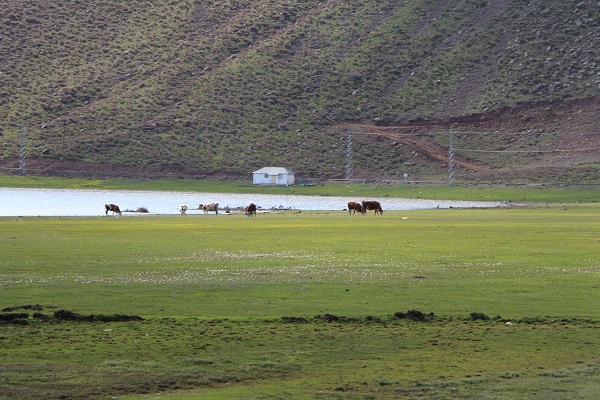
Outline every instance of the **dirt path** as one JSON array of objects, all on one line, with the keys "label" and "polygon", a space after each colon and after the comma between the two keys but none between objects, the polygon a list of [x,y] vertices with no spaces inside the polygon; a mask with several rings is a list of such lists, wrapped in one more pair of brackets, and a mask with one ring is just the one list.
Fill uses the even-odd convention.
[{"label": "dirt path", "polygon": [[[433,126],[428,124],[416,125],[405,125],[381,126],[369,124],[344,123],[336,125],[336,128],[343,130],[361,134],[383,136],[389,138],[415,150],[429,159],[441,162],[447,165],[449,158],[449,149],[441,146],[428,139],[426,135],[421,135],[405,132],[419,128],[425,128]],[[483,165],[470,161],[465,158],[455,154],[454,157],[454,165],[473,171],[481,171],[490,169]]]},{"label": "dirt path", "polygon": [[[359,122],[341,122],[331,127],[335,132],[353,132],[358,134],[385,137],[417,152],[430,160],[447,164],[449,156],[449,149],[433,141],[429,134],[448,132],[452,130],[458,133],[471,132],[475,134],[488,133],[499,136],[493,140],[502,141],[502,135],[520,136],[525,133],[533,133],[552,134],[552,143],[546,145],[544,159],[546,164],[567,166],[583,163],[597,163],[600,146],[600,135],[598,130],[600,111],[600,97],[566,101],[531,104],[526,104],[514,107],[495,110],[485,113],[435,120],[412,120],[402,123],[383,125],[369,121]],[[476,161],[459,154],[454,154],[454,165],[475,172],[489,173],[494,170],[481,161]],[[536,144],[533,140],[530,145],[530,149],[536,149]],[[560,153],[569,153],[568,159]],[[511,165],[505,165],[504,170],[510,169]]]}]

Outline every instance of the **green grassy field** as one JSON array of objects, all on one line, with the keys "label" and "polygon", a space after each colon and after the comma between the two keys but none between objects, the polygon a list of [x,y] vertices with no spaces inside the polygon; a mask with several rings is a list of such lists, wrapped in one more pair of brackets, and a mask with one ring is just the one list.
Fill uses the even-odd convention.
[{"label": "green grassy field", "polygon": [[[255,218],[213,215],[63,218],[0,218],[0,274],[2,307],[29,314],[27,323],[0,324],[0,398],[222,398],[327,398],[354,399],[377,398],[571,398],[596,399],[600,394],[600,256],[600,208],[591,203],[549,207],[471,210],[391,211],[382,216],[349,216],[344,212],[300,212],[264,213]],[[45,316],[63,308],[84,315],[136,315],[144,320],[124,322],[37,320],[28,306],[37,304]],[[427,316],[425,321],[415,321],[394,315],[417,309]]]}]

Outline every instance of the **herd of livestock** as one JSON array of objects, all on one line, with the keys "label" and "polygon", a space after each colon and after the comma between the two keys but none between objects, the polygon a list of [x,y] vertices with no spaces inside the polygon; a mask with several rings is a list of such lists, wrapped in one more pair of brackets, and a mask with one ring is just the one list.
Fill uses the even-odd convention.
[{"label": "herd of livestock", "polygon": [[[365,200],[361,202],[353,201],[348,201],[347,208],[348,212],[352,215],[357,213],[365,216],[368,210],[373,210],[376,216],[378,214],[382,215],[383,211],[380,203],[375,200]],[[198,210],[202,210],[205,214],[209,212],[214,212],[218,216],[219,204],[215,202],[211,202],[209,203],[199,204]],[[110,212],[121,217],[122,213],[118,205],[112,204],[105,204],[105,216]],[[258,207],[253,203],[249,203],[244,209],[246,217],[256,216]],[[185,216],[188,210],[188,206],[184,204],[180,204],[178,211]]]}]

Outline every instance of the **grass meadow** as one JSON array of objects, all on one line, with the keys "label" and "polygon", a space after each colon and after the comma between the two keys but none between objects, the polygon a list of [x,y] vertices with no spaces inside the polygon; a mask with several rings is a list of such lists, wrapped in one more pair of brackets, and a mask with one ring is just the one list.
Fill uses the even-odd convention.
[{"label": "grass meadow", "polygon": [[[508,399],[597,399],[600,395],[600,208],[594,203],[521,208],[386,211],[383,216],[349,216],[345,211],[317,212],[284,211],[259,214],[257,218],[245,218],[243,214],[221,215],[90,217],[0,217],[0,304],[4,314],[27,313],[27,319],[0,324],[0,398],[247,399],[401,399],[405,398]],[[135,315],[143,321],[69,321],[51,317],[60,309],[84,315]],[[405,318],[408,309],[421,311],[425,320]]]}]

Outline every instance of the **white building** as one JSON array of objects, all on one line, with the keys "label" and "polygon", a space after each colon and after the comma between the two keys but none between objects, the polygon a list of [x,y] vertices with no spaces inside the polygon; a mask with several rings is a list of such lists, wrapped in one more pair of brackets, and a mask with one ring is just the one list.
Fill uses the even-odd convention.
[{"label": "white building", "polygon": [[281,167],[265,167],[253,172],[253,184],[266,185],[293,185],[295,180],[294,176],[294,172],[290,171],[285,168]]}]

